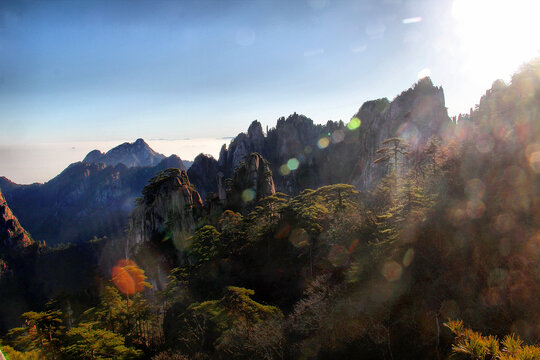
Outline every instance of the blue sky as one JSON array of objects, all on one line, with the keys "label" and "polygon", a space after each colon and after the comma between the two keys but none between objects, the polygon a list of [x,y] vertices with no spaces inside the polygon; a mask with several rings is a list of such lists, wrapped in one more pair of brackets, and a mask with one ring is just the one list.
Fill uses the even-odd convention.
[{"label": "blue sky", "polygon": [[[274,1],[267,0],[103,1],[21,1],[1,0],[0,8],[0,156],[12,146],[70,142],[134,141],[137,137],[174,139],[218,138],[236,135],[256,119],[272,127],[278,118],[294,112],[302,113],[321,123],[330,119],[347,121],[366,100],[382,97],[392,98],[413,84],[422,69],[428,69],[434,82],[444,88],[450,115],[468,111],[496,78],[506,78],[540,48],[536,42],[534,19],[520,21],[520,46],[513,58],[499,56],[486,67],[484,55],[492,59],[507,46],[514,46],[516,33],[503,40],[507,30],[474,54],[479,39],[485,39],[487,25],[505,22],[508,13],[507,4],[521,4],[520,13],[535,5],[533,0],[501,1],[498,11],[486,17],[486,7],[493,2],[478,0],[399,1],[296,0]],[[17,178],[17,173],[0,160],[0,174]],[[17,156],[23,167],[37,161],[22,151]],[[50,178],[48,174],[34,174],[40,182]]]}]

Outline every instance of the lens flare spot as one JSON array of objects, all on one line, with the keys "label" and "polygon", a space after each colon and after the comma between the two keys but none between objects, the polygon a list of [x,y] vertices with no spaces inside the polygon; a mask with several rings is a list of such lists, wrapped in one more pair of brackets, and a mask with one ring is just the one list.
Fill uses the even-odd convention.
[{"label": "lens flare spot", "polygon": [[536,262],[539,260],[540,256],[540,232],[537,232],[536,234],[531,237],[529,241],[525,244],[524,251],[525,249],[525,255],[529,258],[531,262]]},{"label": "lens flare spot", "polygon": [[540,143],[532,143],[527,146],[527,147],[525,151],[525,155],[529,164],[529,165],[533,171],[538,172],[540,171],[540,164],[536,164],[540,161],[538,153],[540,153]]},{"label": "lens flare spot", "polygon": [[360,127],[361,123],[361,121],[359,118],[355,117],[347,124],[347,128],[352,131]]},{"label": "lens flare spot", "polygon": [[337,130],[332,134],[331,139],[333,143],[339,143],[344,140],[345,136],[344,132],[341,130]]},{"label": "lens flare spot", "polygon": [[386,263],[385,263],[382,269],[382,274],[386,279],[386,280],[391,282],[396,281],[400,279],[403,271],[402,266],[395,261],[390,261]]},{"label": "lens flare spot", "polygon": [[249,202],[254,200],[256,195],[254,190],[250,188],[246,189],[242,192],[242,200],[245,202]]},{"label": "lens flare spot", "polygon": [[456,205],[448,209],[448,217],[451,222],[456,226],[458,226],[466,217],[466,213],[461,204],[456,204]]},{"label": "lens flare spot", "polygon": [[339,267],[344,266],[347,262],[349,254],[348,250],[345,247],[341,245],[334,245],[330,250],[328,256],[329,261],[331,262],[334,267]]},{"label": "lens flare spot", "polygon": [[357,247],[359,243],[359,240],[356,238],[355,238],[350,246],[348,251],[350,252],[348,253],[353,253]]},{"label": "lens flare spot", "polygon": [[488,289],[486,295],[485,294],[485,299],[488,304],[492,306],[496,306],[502,304],[502,301],[503,297],[501,293],[501,289],[496,287],[493,287]]},{"label": "lens flare spot", "polygon": [[284,164],[280,166],[279,171],[282,176],[285,176],[290,174],[292,172],[286,164]]},{"label": "lens flare spot", "polygon": [[292,158],[287,161],[287,168],[291,170],[292,171],[297,170],[299,166],[299,162],[296,158]]},{"label": "lens flare spot", "polygon": [[369,295],[372,300],[380,303],[385,302],[392,297],[392,288],[389,283],[390,282],[381,282],[379,283],[375,283],[371,286]]},{"label": "lens flare spot", "polygon": [[527,176],[521,167],[517,166],[508,166],[504,171],[504,179],[510,186],[518,188],[519,187],[528,187],[529,185],[527,182]]},{"label": "lens flare spot", "polygon": [[130,275],[127,270],[122,267],[115,266],[112,271],[112,280],[114,284],[121,293],[128,295],[133,295],[135,292],[135,286],[134,279]]},{"label": "lens flare spot", "polygon": [[481,200],[475,199],[468,202],[466,211],[469,218],[473,219],[477,219],[483,216],[484,213],[486,208],[484,203]]},{"label": "lens flare spot", "polygon": [[485,136],[478,139],[477,138],[476,144],[476,148],[479,152],[484,154],[488,153],[493,150],[494,143],[491,137],[492,136]]},{"label": "lens flare spot", "polygon": [[416,147],[420,139],[420,133],[414,123],[410,122],[406,122],[401,125],[396,132],[396,135],[401,138],[407,141],[408,144],[414,147]]},{"label": "lens flare spot", "polygon": [[540,151],[536,151],[532,153],[531,153],[528,159],[530,168],[536,173],[539,173],[540,171]]},{"label": "lens flare spot", "polygon": [[496,217],[495,223],[495,227],[500,233],[504,233],[512,230],[515,224],[513,216],[510,214],[508,214],[504,213],[506,214],[501,214]]},{"label": "lens flare spot", "polygon": [[306,147],[305,145],[304,152],[305,154],[309,154],[313,151],[312,150],[311,146],[307,145]]},{"label": "lens flare spot", "polygon": [[422,79],[431,75],[431,70],[428,68],[424,68],[418,72],[417,77],[418,79]]},{"label": "lens flare spot", "polygon": [[414,249],[411,248],[407,250],[403,258],[403,266],[408,267],[412,262],[413,261],[415,252]]},{"label": "lens flare spot", "polygon": [[475,178],[468,181],[465,188],[465,192],[469,198],[469,199],[473,200],[478,199],[478,200],[483,198],[485,191],[485,186],[481,180],[476,178]]},{"label": "lens flare spot", "polygon": [[329,146],[330,141],[328,137],[322,137],[318,140],[317,145],[317,147],[320,149],[324,149]]},{"label": "lens flare spot", "polygon": [[120,259],[112,270],[112,281],[120,292],[126,295],[132,295],[143,290],[146,287],[151,287],[151,285],[145,281],[146,277],[143,270],[137,266],[137,264],[131,260],[125,259]]},{"label": "lens flare spot", "polygon": [[292,230],[290,235],[289,237],[289,241],[296,247],[303,247],[309,244],[309,236],[307,232],[302,228],[297,228]]},{"label": "lens flare spot", "polygon": [[402,19],[402,23],[405,24],[410,24],[417,23],[422,21],[422,17],[418,17],[420,16],[416,17],[406,18]]},{"label": "lens flare spot", "polygon": [[279,239],[281,239],[287,236],[288,236],[289,232],[290,232],[290,228],[289,224],[284,224],[284,225],[280,227],[274,235],[274,238]]}]

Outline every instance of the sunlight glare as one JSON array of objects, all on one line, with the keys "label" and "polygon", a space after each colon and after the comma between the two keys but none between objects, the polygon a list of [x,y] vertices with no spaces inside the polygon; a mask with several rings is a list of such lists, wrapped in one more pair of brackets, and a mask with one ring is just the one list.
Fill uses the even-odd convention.
[{"label": "sunlight glare", "polygon": [[427,77],[431,75],[431,70],[429,68],[425,68],[421,70],[420,70],[417,75],[417,78],[420,79]]},{"label": "sunlight glare", "polygon": [[455,0],[452,7],[452,15],[455,20],[455,30],[460,42],[461,52],[465,56],[464,60],[463,71],[480,79],[484,82],[491,82],[495,78],[511,75],[522,63],[539,54],[540,46],[540,22],[536,19],[540,9],[540,1],[534,0]]}]

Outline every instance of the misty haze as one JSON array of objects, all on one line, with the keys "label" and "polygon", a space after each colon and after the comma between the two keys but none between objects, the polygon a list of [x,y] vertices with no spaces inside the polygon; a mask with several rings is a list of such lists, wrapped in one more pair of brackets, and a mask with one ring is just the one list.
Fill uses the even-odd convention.
[{"label": "misty haze", "polygon": [[540,360],[540,5],[537,0],[365,0],[252,0],[61,1],[3,0],[0,9],[0,359],[269,359],[403,359]]}]

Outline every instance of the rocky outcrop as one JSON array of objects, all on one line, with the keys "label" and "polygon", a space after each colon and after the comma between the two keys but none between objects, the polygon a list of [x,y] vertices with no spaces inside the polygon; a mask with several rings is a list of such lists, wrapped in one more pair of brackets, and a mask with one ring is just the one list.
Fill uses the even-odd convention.
[{"label": "rocky outcrop", "polygon": [[223,172],[222,176],[226,178],[230,178],[236,168],[245,157],[254,152],[261,153],[264,151],[265,138],[263,133],[261,124],[255,119],[250,126],[247,133],[242,133],[232,140],[228,149],[225,145],[221,149],[218,162],[219,170]]},{"label": "rocky outcrop", "polygon": [[83,163],[103,163],[110,166],[114,166],[119,164],[123,164],[128,167],[140,166],[154,166],[164,159],[166,159],[164,155],[156,152],[142,139],[139,138],[133,143],[126,142],[104,153],[98,150],[94,150],[88,153],[86,157],[84,158]]},{"label": "rocky outcrop", "polygon": [[17,185],[4,178],[0,180],[0,188],[5,189],[4,195],[15,213],[37,240],[43,240],[50,245],[69,242],[74,243],[87,241],[95,237],[111,237],[122,235],[129,219],[129,215],[135,207],[135,200],[149,180],[161,171],[171,168],[183,169],[183,163],[179,157],[172,155],[152,167],[127,167],[123,163],[113,166],[109,166],[103,163],[93,163],[79,162],[70,165],[60,174],[45,184]]},{"label": "rocky outcrop", "polygon": [[203,199],[207,199],[209,194],[212,193],[216,194],[218,189],[217,184],[218,162],[211,155],[199,154],[194,160],[193,164],[187,171],[187,173],[191,182],[199,192],[199,193]]},{"label": "rocky outcrop", "polygon": [[34,242],[28,233],[21,225],[7,204],[7,203],[0,189],[0,248],[11,248],[26,247],[32,245]]},{"label": "rocky outcrop", "polygon": [[[404,138],[413,149],[421,147],[430,136],[439,134],[441,128],[451,123],[445,107],[443,90],[433,85],[429,78],[425,78],[390,102],[386,99],[365,102],[353,118],[354,122],[347,125],[340,121],[330,121],[323,125],[313,123],[311,119],[295,113],[286,118],[280,118],[275,127],[264,133],[258,120],[253,122],[246,133],[239,134],[228,146],[223,145],[217,162],[209,156],[199,156],[189,171],[192,182],[203,197],[208,198],[210,193],[217,193],[219,203],[231,202],[241,205],[238,198],[231,200],[231,195],[225,191],[235,183],[235,169],[242,168],[241,162],[252,153],[258,153],[269,162],[265,165],[272,174],[274,186],[277,191],[295,195],[304,189],[339,183],[349,183],[361,190],[371,189],[386,172],[384,165],[375,165],[376,153],[385,139],[396,137]],[[104,154],[98,151],[90,152],[82,163],[73,164],[57,177],[47,183],[21,186],[0,178],[0,184],[11,207],[35,238],[50,244],[85,241],[95,236],[109,236],[121,234],[136,198],[148,180],[162,170],[169,168],[185,169],[182,162],[176,155],[163,160],[153,167],[129,167],[135,164],[147,166],[163,156],[155,152],[140,138],[133,144],[125,143]],[[237,175],[237,189],[252,188],[249,184],[241,184]],[[256,198],[260,197],[258,190],[254,189]],[[252,179],[246,181],[253,185]]]},{"label": "rocky outcrop", "polygon": [[166,239],[171,239],[176,247],[180,249],[184,249],[186,239],[194,232],[196,225],[196,220],[201,213],[203,204],[200,196],[191,184],[186,171],[182,171],[178,169],[168,169],[160,173],[150,180],[149,184],[145,186],[142,192],[143,197],[138,200],[138,204],[131,217],[130,224],[130,237],[135,244],[156,241],[160,242]]},{"label": "rocky outcrop", "polygon": [[357,163],[351,176],[350,182],[359,188],[364,189],[369,188],[385,174],[385,168],[375,165],[374,161],[377,157],[376,153],[385,139],[399,137],[406,140],[411,150],[420,149],[427,141],[431,137],[440,133],[442,127],[449,125],[451,121],[448,116],[442,88],[434,86],[429,77],[422,79],[410,89],[402,93],[390,103],[384,99],[366,102],[354,117],[362,120],[356,150],[362,156],[358,158]]},{"label": "rocky outcrop", "polygon": [[[306,188],[313,188],[336,183],[350,183],[362,190],[370,189],[386,172],[383,166],[374,166],[375,154],[385,139],[399,137],[407,141],[413,149],[421,147],[431,136],[439,134],[441,127],[451,124],[445,105],[443,89],[434,86],[429,78],[424,78],[390,102],[386,99],[382,99],[366,102],[353,117],[354,122],[346,125],[342,122],[329,121],[324,125],[314,124],[311,119],[295,113],[286,118],[280,118],[277,122],[276,127],[269,130],[265,136],[258,121],[253,122],[246,133],[239,134],[228,147],[224,145],[220,152],[217,171],[218,191],[222,200],[227,195],[219,189],[224,189],[224,180],[232,177],[235,169],[242,159],[253,152],[257,152],[267,159],[278,191],[294,195]],[[214,177],[214,173],[208,173],[208,177]]]},{"label": "rocky outcrop", "polygon": [[255,206],[256,201],[275,193],[275,188],[272,176],[272,172],[267,161],[258,153],[252,153],[244,159],[235,170],[232,179],[225,180],[226,206],[230,208],[244,213],[251,209]]},{"label": "rocky outcrop", "polygon": [[184,161],[178,156],[174,154],[170,156],[165,158],[159,162],[156,166],[156,168],[163,170],[170,168],[174,168],[182,170],[187,170],[185,166]]}]

